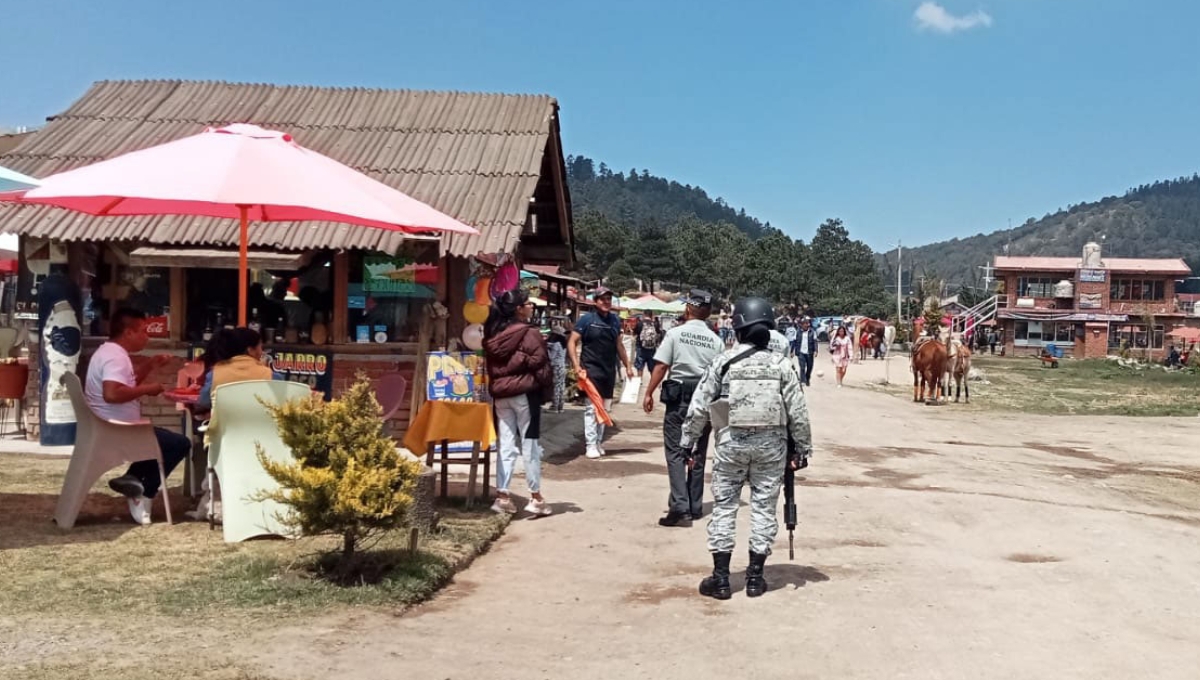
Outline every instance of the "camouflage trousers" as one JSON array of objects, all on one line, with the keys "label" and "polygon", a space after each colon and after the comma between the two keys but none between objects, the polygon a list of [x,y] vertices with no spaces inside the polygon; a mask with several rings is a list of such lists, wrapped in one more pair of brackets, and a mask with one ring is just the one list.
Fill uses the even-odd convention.
[{"label": "camouflage trousers", "polygon": [[785,428],[753,429],[727,428],[720,433],[713,458],[712,493],[714,504],[708,528],[708,545],[710,552],[734,552],[736,540],[736,517],[744,484],[750,484],[750,550],[762,554],[770,554],[779,526],[777,516],[777,503],[782,484],[787,455]]}]

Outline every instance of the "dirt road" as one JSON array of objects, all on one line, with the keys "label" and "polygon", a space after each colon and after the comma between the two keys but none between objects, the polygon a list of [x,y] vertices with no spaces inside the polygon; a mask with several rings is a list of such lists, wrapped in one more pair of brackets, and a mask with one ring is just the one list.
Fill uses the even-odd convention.
[{"label": "dirt road", "polygon": [[[747,509],[741,517],[734,599],[719,603],[696,595],[696,585],[710,566],[703,521],[690,528],[661,529],[655,522],[665,508],[666,484],[658,422],[627,406],[615,412],[623,430],[608,444],[610,456],[597,462],[581,457],[581,448],[547,466],[545,490],[558,512],[551,518],[515,521],[504,538],[435,601],[401,618],[364,613],[271,631],[231,651],[237,661],[283,677],[432,678],[1012,678],[1195,678],[1200,662],[1200,470],[1195,461],[1200,420],[1007,416],[980,422],[953,407],[924,407],[853,385],[882,376],[881,365],[851,366],[847,389],[834,389],[828,374],[809,391],[817,454],[803,481],[796,562],[789,564],[782,530],[766,574],[773,590],[755,601],[741,594]],[[902,379],[898,360],[891,379]]]}]

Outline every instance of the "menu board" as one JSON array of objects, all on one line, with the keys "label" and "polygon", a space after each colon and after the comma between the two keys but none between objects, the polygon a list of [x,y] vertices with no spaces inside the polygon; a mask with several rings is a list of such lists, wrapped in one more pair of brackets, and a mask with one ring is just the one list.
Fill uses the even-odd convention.
[{"label": "menu board", "polygon": [[437,351],[428,353],[426,377],[427,381],[427,400],[472,402],[476,400],[474,374],[480,358],[472,352],[455,353]]}]

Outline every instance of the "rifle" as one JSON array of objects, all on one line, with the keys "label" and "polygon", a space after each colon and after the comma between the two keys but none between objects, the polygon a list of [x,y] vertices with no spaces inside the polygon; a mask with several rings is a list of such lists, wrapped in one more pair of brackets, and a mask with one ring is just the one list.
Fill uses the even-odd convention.
[{"label": "rifle", "polygon": [[796,450],[795,444],[789,434],[788,441],[788,453],[785,465],[784,482],[785,512],[785,523],[789,536],[789,560],[794,560],[794,533],[797,523],[797,506],[795,500],[795,471],[792,466],[793,461],[797,461],[797,467],[801,469],[807,466],[807,457]]},{"label": "rifle", "polygon": [[797,445],[791,437],[787,437],[787,461],[784,465],[784,522],[787,526],[787,560],[796,560],[796,519],[796,470],[792,470],[792,457]]}]

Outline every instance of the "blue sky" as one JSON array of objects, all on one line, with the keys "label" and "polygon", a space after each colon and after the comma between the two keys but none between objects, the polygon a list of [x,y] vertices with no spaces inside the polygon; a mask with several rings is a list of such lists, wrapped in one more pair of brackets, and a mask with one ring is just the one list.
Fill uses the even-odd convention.
[{"label": "blue sky", "polygon": [[809,239],[820,220],[838,215],[856,236],[881,249],[900,238],[908,245],[992,230],[1141,183],[1200,171],[1200,39],[1200,2],[1177,0],[938,0],[798,0],[791,2],[636,0],[525,2],[521,0],[462,0],[311,3],[288,2],[0,1],[0,126],[31,125],[62,109],[97,79],[174,78],[430,89],[549,93],[561,100],[566,152],[584,154],[624,171],[632,167],[700,186],[799,238]]}]

